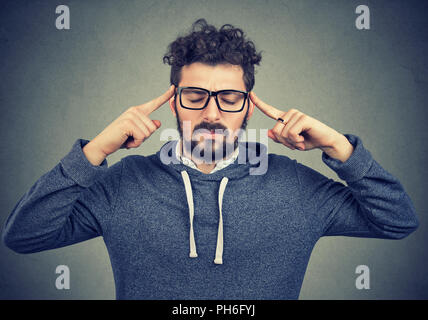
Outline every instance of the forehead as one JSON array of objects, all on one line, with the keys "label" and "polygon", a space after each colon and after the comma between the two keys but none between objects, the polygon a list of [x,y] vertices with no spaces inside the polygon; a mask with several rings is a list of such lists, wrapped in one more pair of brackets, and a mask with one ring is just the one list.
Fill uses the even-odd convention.
[{"label": "forehead", "polygon": [[182,86],[195,86],[205,88],[214,91],[225,89],[233,89],[246,91],[245,84],[243,78],[243,71],[240,65],[220,64],[213,66],[197,62],[182,67],[181,72],[181,79],[179,85]]}]

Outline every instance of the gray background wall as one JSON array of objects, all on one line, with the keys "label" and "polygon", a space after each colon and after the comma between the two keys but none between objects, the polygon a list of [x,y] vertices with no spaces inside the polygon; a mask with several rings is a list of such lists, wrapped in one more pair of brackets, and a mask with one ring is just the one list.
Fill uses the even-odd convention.
[{"label": "gray background wall", "polygon": [[[241,27],[263,53],[262,63],[257,69],[255,91],[262,99],[280,109],[297,108],[341,132],[359,135],[376,160],[400,180],[413,200],[420,220],[419,230],[401,241],[339,237],[322,238],[313,251],[300,295],[300,299],[428,299],[428,279],[424,262],[428,260],[428,227],[426,196],[427,178],[427,83],[428,79],[426,1],[341,1],[243,1],[129,1],[44,1],[2,1],[0,5],[0,64],[1,146],[0,223],[4,223],[16,203],[41,175],[53,168],[78,138],[91,139],[130,106],[143,103],[161,94],[169,87],[169,67],[160,61],[167,46],[179,33],[187,31],[193,21],[202,16],[218,27],[226,22]],[[16,254],[0,244],[0,299],[115,299],[114,280],[107,252],[101,237],[65,248],[27,255]],[[320,150],[305,152],[294,151],[270,141],[269,152],[287,155],[337,180],[337,175],[322,163]],[[138,149],[121,150],[107,158],[110,165],[130,154],[148,155],[157,151],[162,143],[159,130]],[[58,31],[55,27],[55,7],[60,4],[68,4],[71,14],[71,30]],[[360,31],[355,28],[355,8],[360,4],[367,4],[371,11],[371,30]],[[69,265],[71,275],[71,290],[57,290],[55,268],[61,264]],[[355,286],[355,267],[362,264],[370,267],[370,290],[357,290]],[[176,128],[175,120],[167,104],[152,114],[152,119],[160,119],[164,128]],[[247,128],[272,128],[275,122],[256,110]]]}]

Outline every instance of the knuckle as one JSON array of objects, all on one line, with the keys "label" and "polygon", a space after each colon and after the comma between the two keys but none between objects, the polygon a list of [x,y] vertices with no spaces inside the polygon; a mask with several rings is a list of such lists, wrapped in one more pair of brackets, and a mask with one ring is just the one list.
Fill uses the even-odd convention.
[{"label": "knuckle", "polygon": [[149,130],[146,126],[142,126],[144,127],[140,128],[142,132],[143,132],[145,136],[149,136],[150,135],[150,131]]},{"label": "knuckle", "polygon": [[127,118],[126,118],[122,120],[122,124],[126,127],[130,127],[134,125],[134,123],[131,119]]},{"label": "knuckle", "polygon": [[150,128],[150,132],[151,134],[154,133],[157,129],[157,128],[154,123],[151,122],[150,125],[149,130]]},{"label": "knuckle", "polygon": [[286,138],[283,136],[278,136],[278,140],[282,143],[286,142]]},{"label": "knuckle", "polygon": [[146,125],[146,129],[149,135],[151,135],[154,131],[151,125]]},{"label": "knuckle", "polygon": [[136,130],[137,132],[135,135],[135,139],[144,141],[147,137],[147,135],[144,131],[139,128]]},{"label": "knuckle", "polygon": [[154,132],[149,129],[147,129],[147,132],[146,137],[150,137],[153,133]]},{"label": "knuckle", "polygon": [[291,137],[293,141],[297,141],[299,137],[299,136],[297,132],[293,132],[291,133],[290,134],[290,139]]},{"label": "knuckle", "polygon": [[137,108],[139,107],[132,107],[129,111],[130,114],[132,114],[132,116],[137,116],[142,112]]},{"label": "knuckle", "polygon": [[293,136],[295,137],[298,133],[298,131],[296,127],[293,127],[288,130],[289,135]]},{"label": "knuckle", "polygon": [[276,127],[271,131],[277,136],[281,135],[281,131],[283,131],[278,127]]},{"label": "knuckle", "polygon": [[135,111],[137,107],[136,106],[132,106],[128,108],[127,111],[128,112],[134,112]]},{"label": "knuckle", "polygon": [[152,123],[150,122],[152,122],[150,118],[145,114],[142,112],[140,112],[141,119],[146,122]]},{"label": "knuckle", "polygon": [[289,146],[294,147],[293,141],[289,140],[291,139],[286,139],[287,143]]}]

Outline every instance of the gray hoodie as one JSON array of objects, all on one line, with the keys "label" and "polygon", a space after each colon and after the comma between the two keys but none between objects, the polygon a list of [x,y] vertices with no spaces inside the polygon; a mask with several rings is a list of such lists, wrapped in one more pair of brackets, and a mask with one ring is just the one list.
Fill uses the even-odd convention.
[{"label": "gray hoodie", "polygon": [[412,202],[397,179],[387,172],[375,161],[357,136],[345,134],[354,147],[354,153],[343,163],[323,153],[322,159],[347,185],[330,179],[286,156],[267,153],[264,144],[240,142],[239,157],[232,164],[211,174],[205,174],[178,161],[175,152],[176,141],[166,142],[157,153],[147,156],[129,155],[108,168],[107,159],[99,166],[93,166],[86,158],[82,150],[88,140],[78,139],[68,154],[52,169],[41,177],[19,200],[6,222],[2,233],[5,244],[18,253],[28,253],[57,248],[102,236],[108,250],[114,275],[117,299],[297,299],[312,250],[320,236],[346,236],[399,239],[408,235],[419,226]]}]

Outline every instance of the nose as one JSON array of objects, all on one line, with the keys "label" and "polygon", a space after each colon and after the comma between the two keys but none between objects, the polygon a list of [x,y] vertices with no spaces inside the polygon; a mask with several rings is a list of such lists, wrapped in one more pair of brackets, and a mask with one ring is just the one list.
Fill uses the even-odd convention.
[{"label": "nose", "polygon": [[220,120],[220,111],[216,103],[215,98],[214,96],[210,96],[209,99],[207,106],[203,110],[203,117],[206,122],[216,122]]}]

